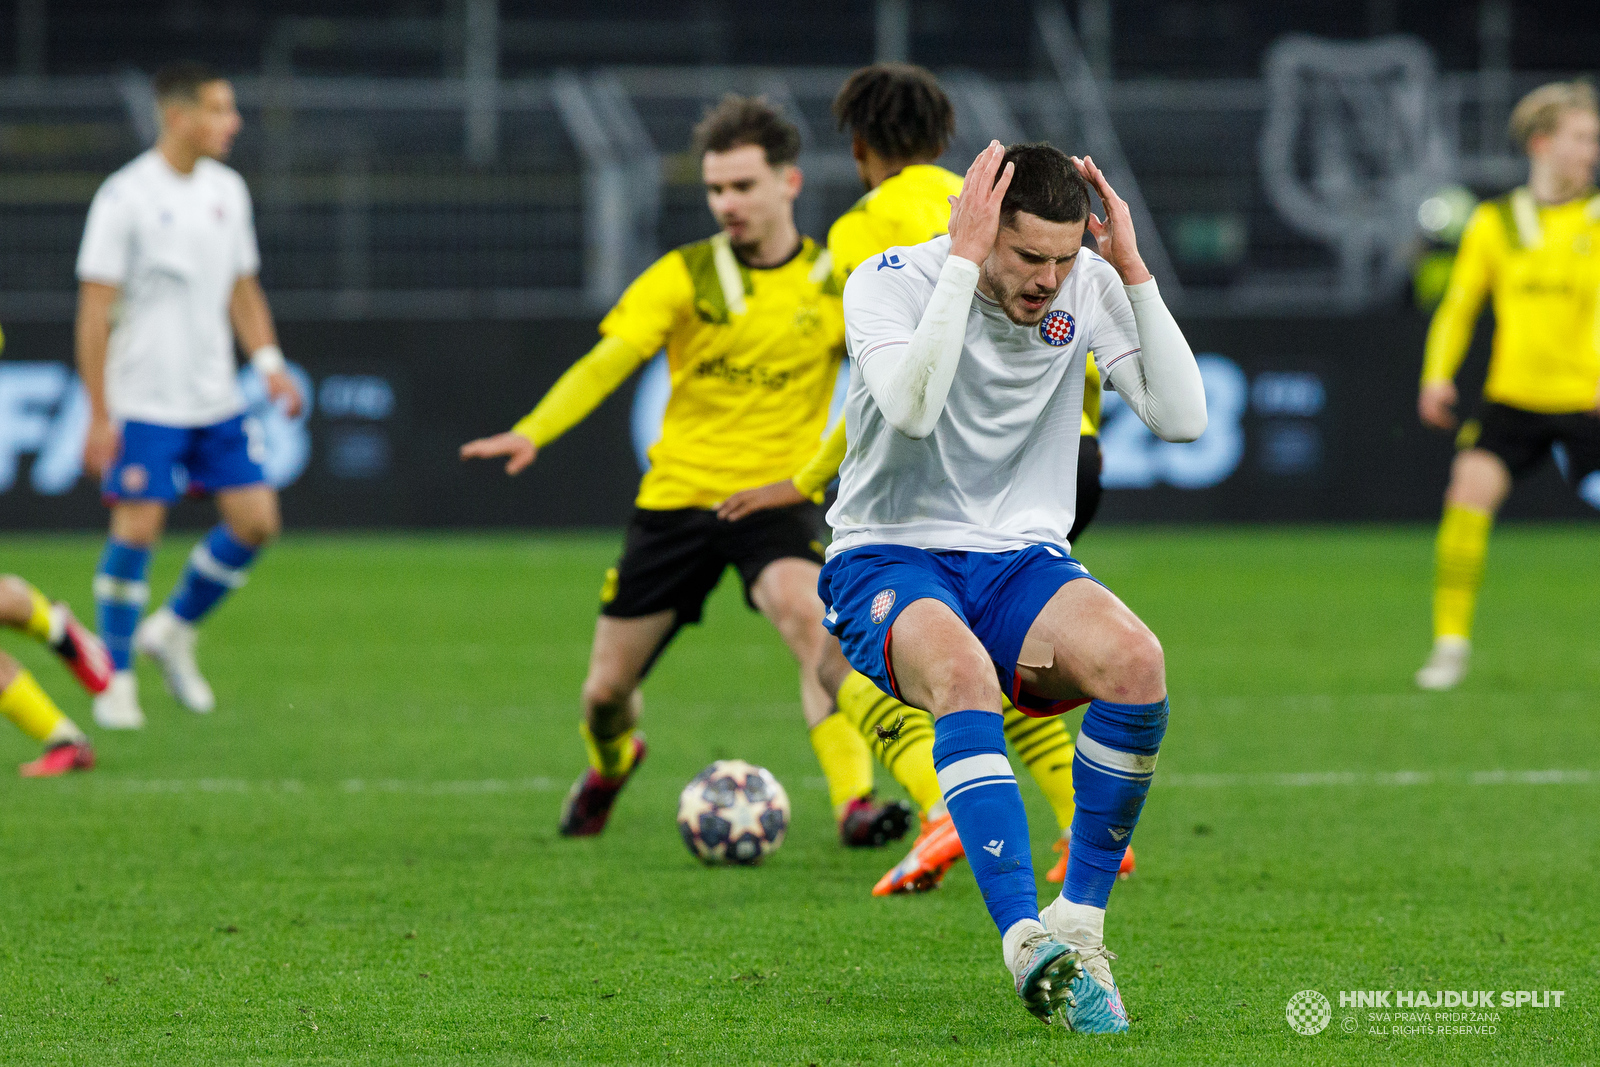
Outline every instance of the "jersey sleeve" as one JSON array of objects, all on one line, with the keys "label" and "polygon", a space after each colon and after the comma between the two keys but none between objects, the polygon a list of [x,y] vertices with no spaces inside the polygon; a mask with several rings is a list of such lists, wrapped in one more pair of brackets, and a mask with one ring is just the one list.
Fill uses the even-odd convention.
[{"label": "jersey sleeve", "polygon": [[1465,230],[1451,273],[1446,293],[1432,320],[1426,340],[1422,384],[1433,384],[1451,381],[1466,355],[1477,319],[1492,284],[1494,260],[1500,239],[1499,228],[1501,224],[1493,207],[1485,203],[1476,209]]},{"label": "jersey sleeve", "polygon": [[237,249],[235,268],[237,277],[252,277],[260,274],[261,260],[253,214],[253,203],[248,188],[243,179],[238,178],[239,216],[238,231],[236,235]]},{"label": "jersey sleeve", "polygon": [[1141,347],[1134,310],[1124,287],[1109,269],[1109,277],[1103,286],[1098,299],[1095,318],[1090,327],[1087,338],[1088,347],[1093,350],[1101,373],[1108,375],[1119,362],[1138,353]]},{"label": "jersey sleeve", "polygon": [[585,418],[608,396],[618,388],[654,351],[647,353],[634,349],[619,337],[607,336],[563,374],[532,411],[514,426],[512,432],[523,436],[541,448],[555,440]]},{"label": "jersey sleeve", "polygon": [[[854,270],[845,286],[843,299],[847,352],[862,367],[883,351],[909,344],[917,328],[933,287],[918,285],[920,279],[906,266],[896,268],[869,264]],[[906,260],[902,249],[901,262]]]},{"label": "jersey sleeve", "polygon": [[834,430],[823,442],[812,458],[792,479],[796,489],[815,503],[822,503],[828,485],[838,476],[848,445],[845,419],[841,418]]},{"label": "jersey sleeve", "polygon": [[599,324],[601,335],[620,340],[636,351],[652,355],[664,345],[675,326],[693,310],[694,294],[693,283],[682,255],[675,251],[657,260],[627,288],[617,303]]},{"label": "jersey sleeve", "polygon": [[102,184],[91,202],[76,265],[76,276],[80,281],[95,282],[120,287],[126,283],[132,255],[133,233],[133,214],[131,200],[121,188],[119,182],[112,180]]}]

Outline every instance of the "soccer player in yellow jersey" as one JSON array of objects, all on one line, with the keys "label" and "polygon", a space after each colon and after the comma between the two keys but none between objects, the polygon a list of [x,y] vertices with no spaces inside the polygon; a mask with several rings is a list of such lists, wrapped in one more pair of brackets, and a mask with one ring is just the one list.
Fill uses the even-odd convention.
[{"label": "soccer player in yellow jersey", "polygon": [[[936,165],[955,129],[952,104],[931,73],[914,65],[883,63],[859,69],[846,80],[832,106],[840,127],[851,131],[852,153],[867,193],[829,229],[828,244],[839,288],[854,269],[892,247],[919,244],[947,232],[951,198],[960,192],[963,178]],[[923,829],[909,855],[878,882],[875,894],[933,889],[963,852],[942,801],[932,762],[933,727],[930,715],[887,696],[836,656],[823,671],[823,685],[836,694],[839,712],[813,727],[813,737],[852,728],[873,744],[873,750],[923,812]],[[1074,750],[1071,736],[1058,718],[1032,719],[1007,705],[1005,724],[1008,741],[1033,773],[1066,835],[1074,813],[1071,767]],[[726,519],[741,519],[762,509],[822,501],[824,491],[837,475],[847,445],[843,420],[801,471],[790,478],[734,495],[718,511]],[[1099,377],[1091,359],[1079,467],[1079,514],[1071,537],[1075,540],[1090,520],[1099,497],[1100,458],[1095,437],[1099,408]],[[1057,845],[1064,855],[1047,876],[1055,882],[1064,880],[1066,837]]]},{"label": "soccer player in yellow jersey", "polygon": [[1513,111],[1509,131],[1531,160],[1528,184],[1479,207],[1467,225],[1445,297],[1434,317],[1428,337],[1419,400],[1420,417],[1426,425],[1445,430],[1456,429],[1454,382],[1484,300],[1492,295],[1496,324],[1483,402],[1476,417],[1462,425],[1436,545],[1433,650],[1415,681],[1424,689],[1447,690],[1459,683],[1468,665],[1472,619],[1493,518],[1515,481],[1530,472],[1559,444],[1564,452],[1563,472],[1585,501],[1600,508],[1600,338],[1595,299],[1600,288],[1600,197],[1593,184],[1600,153],[1600,115],[1593,86],[1580,82],[1547,84],[1526,96]]},{"label": "soccer player in yellow jersey", "polygon": [[[703,603],[730,564],[740,572],[748,603],[771,620],[799,662],[802,705],[809,725],[831,717],[835,703],[819,682],[818,668],[829,644],[816,587],[821,560],[821,511],[808,500],[734,521],[719,520],[715,508],[732,494],[786,476],[809,459],[823,432],[843,353],[843,309],[826,253],[794,226],[793,206],[801,188],[799,131],[761,100],[727,96],[694,131],[709,206],[721,228],[717,235],[666,254],[637,278],[600,325],[601,339],[512,431],[463,445],[462,458],[508,457],[507,472],[515,475],[664,346],[672,383],[660,441],[652,447],[620,561],[606,578],[583,699],[582,731],[592,764],[570,792],[560,820],[563,835],[599,834],[620,789],[646,752],[636,728],[642,703],[638,685],[680,627],[700,621]],[[906,833],[913,813],[903,802],[879,803],[871,797],[871,757],[861,737],[849,730],[815,738],[846,845],[881,845]],[[838,781],[859,783],[865,769],[865,789],[839,791]]]}]

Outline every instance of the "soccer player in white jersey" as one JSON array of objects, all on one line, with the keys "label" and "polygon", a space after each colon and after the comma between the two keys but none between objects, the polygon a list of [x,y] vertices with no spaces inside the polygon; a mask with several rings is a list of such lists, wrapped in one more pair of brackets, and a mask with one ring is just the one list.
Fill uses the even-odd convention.
[{"label": "soccer player in white jersey", "polygon": [[[134,650],[155,658],[177,700],[195,712],[211,711],[215,699],[195,660],[195,626],[229,591],[243,584],[256,554],[281,528],[277,497],[263,476],[260,430],[247,416],[233,349],[236,333],[274,400],[296,415],[303,401],[286,368],[262,287],[250,196],[242,178],[223,163],[241,124],[230,84],[209,68],[184,62],[158,72],[154,85],[161,126],[158,143],[108,178],[92,200],[77,265],[80,288],[76,332],[77,361],[92,407],[84,465],[103,477],[102,492],[111,509],[110,536],[94,580],[99,627],[116,667],[110,686],[95,701],[94,718],[106,728],[137,728],[144,725],[131,664]],[[162,532],[167,509],[184,492],[214,494],[221,520],[195,548],[167,604],[139,623],[148,592],[145,575],[152,548]]]},{"label": "soccer player in white jersey", "polygon": [[[1151,781],[1168,714],[1162,648],[1142,622],[1069,555],[1086,354],[1093,348],[1108,382],[1157,435],[1168,441],[1192,441],[1206,428],[1205,395],[1193,355],[1139,256],[1128,210],[1090,160],[1073,160],[1046,144],[1001,147],[996,141],[969,168],[945,237],[888,251],[853,272],[844,293],[849,355],[856,364],[845,411],[849,438],[838,499],[828,517],[835,534],[819,584],[828,622],[851,665],[883,690],[935,716],[934,761],[946,803],[1002,942],[1002,955],[1024,1004],[1045,1023],[1055,1017],[1076,1031],[1123,1032],[1128,1025],[1104,943],[1105,907]],[[1004,748],[1001,694],[1022,708],[1047,715],[1087,701],[1073,768],[1077,804],[1062,896],[1039,912],[1025,812]],[[1088,182],[1107,209],[1103,223],[1089,212]],[[1086,229],[1095,237],[1099,254],[1081,248]]]}]

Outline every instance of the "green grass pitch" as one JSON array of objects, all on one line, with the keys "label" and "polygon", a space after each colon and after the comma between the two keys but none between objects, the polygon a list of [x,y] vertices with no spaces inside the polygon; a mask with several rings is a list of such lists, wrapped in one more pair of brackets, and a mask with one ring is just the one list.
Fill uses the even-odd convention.
[{"label": "green grass pitch", "polygon": [[[291,536],[205,628],[200,651],[220,702],[209,718],[179,710],[147,665],[140,670],[149,728],[131,736],[96,732],[100,769],[62,781],[0,780],[0,1063],[15,1064],[426,1063],[942,1064],[1459,1062],[1568,1063],[1600,1061],[1600,715],[1600,528],[1534,525],[1497,532],[1482,601],[1474,672],[1456,694],[1420,695],[1409,682],[1426,649],[1430,529],[1096,530],[1083,542],[1084,561],[1154,627],[1167,649],[1173,712],[1155,785],[1136,837],[1140,871],[1114,891],[1107,935],[1134,1030],[1114,1040],[1045,1029],[1019,1007],[1001,963],[998,941],[964,865],[928,897],[875,900],[868,889],[899,853],[840,849],[798,710],[794,668],[773,632],[741,604],[731,575],[700,626],[681,637],[645,688],[652,755],[600,840],[562,841],[553,827],[563,791],[584,762],[574,720],[600,577],[618,547],[615,535],[453,538]],[[795,816],[787,844],[760,869],[702,869],[687,855],[672,826],[678,789],[712,758],[738,756],[768,765],[790,789]],[[1338,1004],[1338,990],[1565,990],[1562,1008],[1504,1008],[1489,1035],[1396,1034]],[[98,540],[6,538],[0,562],[92,614],[87,590]],[[89,701],[40,650],[15,634],[4,641],[83,724]],[[1303,988],[1334,999],[1333,1025],[1314,1037],[1289,1030],[1284,1005]],[[1023,774],[1041,879],[1055,825]],[[156,562],[152,587],[164,596],[193,536],[172,536]],[[36,751],[18,732],[0,725],[0,758],[21,762]]]}]

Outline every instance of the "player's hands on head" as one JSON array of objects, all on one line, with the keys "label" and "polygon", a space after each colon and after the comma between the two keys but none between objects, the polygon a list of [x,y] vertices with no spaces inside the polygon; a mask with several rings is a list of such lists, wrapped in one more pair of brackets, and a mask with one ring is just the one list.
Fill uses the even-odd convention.
[{"label": "player's hands on head", "polygon": [[1001,172],[1005,148],[996,140],[981,152],[967,170],[960,195],[953,198],[949,230],[952,256],[958,256],[980,265],[987,259],[996,241],[1000,223],[1001,204],[1012,179],[1014,165],[1006,164]]},{"label": "player's hands on head", "polygon": [[489,459],[503,457],[508,459],[505,469],[508,475],[516,475],[533,463],[538,453],[538,448],[532,441],[518,433],[509,431],[468,442],[460,448],[460,459]]},{"label": "player's hands on head", "polygon": [[807,502],[808,498],[798,489],[792,480],[785,480],[734,494],[720,504],[717,509],[717,517],[721,520],[731,522],[739,520],[760,511],[792,506]]},{"label": "player's hands on head", "polygon": [[1129,207],[1116,193],[1091,157],[1073,157],[1072,162],[1078,172],[1099,196],[1106,212],[1104,221],[1090,211],[1086,226],[1095,240],[1099,254],[1116,269],[1125,285],[1136,285],[1149,280],[1152,276],[1139,255]]},{"label": "player's hands on head", "polygon": [[1424,425],[1438,430],[1449,431],[1456,429],[1458,422],[1454,409],[1458,399],[1458,392],[1453,382],[1446,381],[1424,384],[1419,392],[1418,407],[1420,418]]},{"label": "player's hands on head", "polygon": [[281,406],[288,417],[297,419],[303,410],[304,399],[298,386],[290,375],[285,371],[279,370],[268,374],[265,379],[266,392],[270,399]]},{"label": "player's hands on head", "polygon": [[91,420],[84,446],[83,460],[84,468],[97,477],[103,476],[116,459],[121,447],[120,432],[108,415],[95,415]]}]

